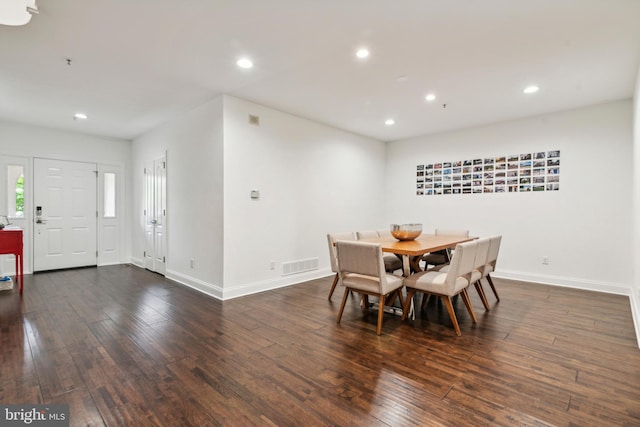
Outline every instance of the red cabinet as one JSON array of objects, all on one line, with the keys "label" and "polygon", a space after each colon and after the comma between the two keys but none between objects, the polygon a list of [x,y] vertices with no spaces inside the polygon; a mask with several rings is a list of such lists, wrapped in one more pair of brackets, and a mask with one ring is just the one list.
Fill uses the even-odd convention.
[{"label": "red cabinet", "polygon": [[9,254],[15,255],[16,270],[16,280],[19,280],[20,286],[20,294],[22,294],[24,282],[23,273],[23,230],[0,230],[0,255]]}]

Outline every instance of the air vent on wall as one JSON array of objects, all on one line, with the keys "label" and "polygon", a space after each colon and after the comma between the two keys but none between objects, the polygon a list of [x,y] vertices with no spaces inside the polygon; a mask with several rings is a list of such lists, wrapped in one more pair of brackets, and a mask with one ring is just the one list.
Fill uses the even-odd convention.
[{"label": "air vent on wall", "polygon": [[257,126],[259,126],[259,116],[250,114],[248,117],[248,120],[249,124]]},{"label": "air vent on wall", "polygon": [[282,265],[282,276],[287,275],[314,270],[318,269],[318,258],[307,259],[294,261],[284,262]]}]

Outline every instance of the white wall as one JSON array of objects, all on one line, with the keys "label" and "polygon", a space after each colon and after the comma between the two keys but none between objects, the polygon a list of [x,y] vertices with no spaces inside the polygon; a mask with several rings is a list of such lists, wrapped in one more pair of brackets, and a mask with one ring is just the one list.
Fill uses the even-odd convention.
[{"label": "white wall", "polygon": [[638,342],[640,347],[640,69],[639,69],[635,87],[633,112],[634,116],[633,129],[633,145],[634,149],[633,154],[634,173],[633,178],[633,200],[634,204],[633,213],[633,217],[634,221],[633,226],[633,264],[634,274],[630,299]]},{"label": "white wall", "polygon": [[[124,174],[123,181],[128,183],[131,152],[131,141],[98,137],[83,134],[27,125],[0,120],[0,156],[26,157],[31,164],[34,157],[95,163],[120,166]],[[25,272],[31,272],[31,245],[32,241],[30,220],[33,213],[29,210],[25,221],[20,225],[24,227]],[[120,241],[123,242],[122,253],[124,261],[128,260],[130,255],[130,248],[128,236],[129,230],[129,210],[124,215]],[[129,185],[122,185],[124,206],[129,206],[130,196],[128,191]],[[33,196],[27,195],[29,204]],[[31,176],[24,178],[31,180]]]},{"label": "white wall", "polygon": [[[633,174],[632,149],[632,103],[628,100],[608,104],[436,135],[389,143],[387,166],[387,222],[422,222],[426,231],[435,228],[469,228],[473,235],[503,234],[503,241],[496,275],[518,279],[618,293],[628,294],[632,277],[631,259],[632,203],[631,193]],[[415,196],[415,168],[420,164],[517,154],[547,150],[561,150],[560,191],[552,192]],[[541,265],[542,256],[549,256],[549,265]]]},{"label": "white wall", "polygon": [[[133,204],[132,209],[134,221],[132,235],[133,262],[142,266],[145,247],[144,232],[144,165],[146,161],[156,158],[166,152],[167,156],[167,237],[166,276],[218,297],[222,296],[223,276],[223,181],[223,131],[222,124],[223,104],[221,96],[176,118],[133,141]],[[190,265],[190,259],[194,259],[194,269]]]},{"label": "white wall", "polygon": [[[346,132],[229,96],[225,96],[224,111],[225,147],[224,154],[225,172],[224,183],[225,236],[224,249],[225,256],[224,289],[225,297],[231,297],[293,283],[330,273],[326,233],[383,227],[385,159],[385,143]],[[319,257],[319,271],[282,277],[282,262]],[[260,126],[255,126],[248,123],[248,114],[260,116]],[[261,200],[250,200],[250,190],[260,190]],[[275,268],[271,271],[271,261],[275,261]]]}]

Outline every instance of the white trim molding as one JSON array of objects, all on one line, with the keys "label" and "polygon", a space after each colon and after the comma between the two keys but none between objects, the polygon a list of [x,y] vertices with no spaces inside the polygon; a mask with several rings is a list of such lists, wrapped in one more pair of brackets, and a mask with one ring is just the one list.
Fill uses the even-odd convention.
[{"label": "white trim molding", "polygon": [[564,287],[615,294],[629,296],[630,294],[630,286],[616,283],[594,281],[586,279],[561,276],[541,275],[522,272],[498,270],[492,276],[498,278],[508,279],[554,286]]}]

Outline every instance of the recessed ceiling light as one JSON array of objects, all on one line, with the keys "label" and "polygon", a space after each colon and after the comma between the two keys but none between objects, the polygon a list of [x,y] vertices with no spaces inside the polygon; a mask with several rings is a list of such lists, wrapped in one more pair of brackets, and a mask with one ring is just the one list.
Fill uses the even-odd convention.
[{"label": "recessed ceiling light", "polygon": [[391,119],[387,119],[385,122],[385,125],[390,126],[395,124],[395,120]]},{"label": "recessed ceiling light", "polygon": [[237,61],[237,65],[242,68],[247,69],[248,69],[252,68],[254,64],[253,63],[250,59],[246,58],[242,58]]},{"label": "recessed ceiling light", "polygon": [[539,87],[534,85],[532,85],[527,87],[522,91],[526,94],[531,94],[536,92],[539,91]]},{"label": "recessed ceiling light", "polygon": [[361,48],[356,52],[356,56],[361,59],[367,58],[370,54],[369,50],[365,48]]},{"label": "recessed ceiling light", "polygon": [[74,120],[84,120],[88,118],[88,116],[86,114],[82,113],[78,113],[74,114]]},{"label": "recessed ceiling light", "polygon": [[425,96],[425,99],[428,101],[434,101],[436,98],[435,94],[430,93]]}]

